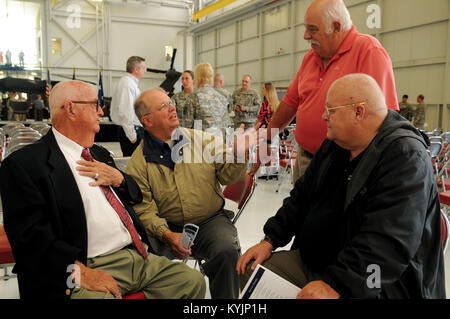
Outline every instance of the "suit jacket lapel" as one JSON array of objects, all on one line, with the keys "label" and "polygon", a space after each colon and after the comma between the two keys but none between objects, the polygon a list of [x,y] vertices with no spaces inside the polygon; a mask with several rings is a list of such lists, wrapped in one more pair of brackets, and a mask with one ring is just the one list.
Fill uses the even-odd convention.
[{"label": "suit jacket lapel", "polygon": [[70,168],[66,160],[55,139],[53,132],[50,132],[44,137],[49,148],[49,154],[48,163],[50,167],[49,176],[53,186],[53,189],[59,212],[61,212],[61,217],[70,227],[71,233],[72,235],[82,239],[81,247],[85,247],[87,253],[87,225],[84,207],[80,193],[74,177]]}]

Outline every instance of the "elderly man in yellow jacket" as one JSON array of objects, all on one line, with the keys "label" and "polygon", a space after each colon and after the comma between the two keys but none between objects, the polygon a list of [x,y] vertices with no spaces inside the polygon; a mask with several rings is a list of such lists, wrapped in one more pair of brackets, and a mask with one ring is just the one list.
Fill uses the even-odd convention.
[{"label": "elderly man in yellow jacket", "polygon": [[[126,168],[127,173],[133,176],[143,192],[143,201],[134,207],[145,227],[156,253],[171,258],[185,259],[191,254],[206,261],[201,268],[209,278],[211,298],[237,298],[239,293],[239,281],[234,269],[240,254],[239,242],[236,228],[231,222],[229,214],[223,209],[225,201],[220,186],[234,183],[244,178],[247,165],[247,149],[256,143],[257,136],[254,130],[236,136],[233,149],[229,148],[213,136],[199,130],[180,128],[175,106],[171,104],[170,97],[156,88],[143,93],[135,103],[135,112],[145,128],[144,138],[134,153]],[[183,225],[193,223],[200,227],[192,249],[185,249],[181,242]]]}]

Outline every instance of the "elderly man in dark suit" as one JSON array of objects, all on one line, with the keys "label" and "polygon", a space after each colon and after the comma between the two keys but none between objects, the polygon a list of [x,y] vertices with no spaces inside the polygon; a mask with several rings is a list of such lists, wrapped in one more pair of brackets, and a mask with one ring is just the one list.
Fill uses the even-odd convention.
[{"label": "elderly man in dark suit", "polygon": [[14,270],[17,274],[21,298],[119,298],[123,295],[142,290],[147,298],[203,298],[205,293],[205,282],[202,275],[184,264],[172,262],[165,258],[148,253],[144,243],[148,243],[143,225],[130,206],[142,200],[142,193],[132,177],[116,169],[107,149],[94,145],[94,135],[100,130],[99,119],[103,113],[98,103],[96,90],[88,84],[78,81],[66,81],[55,86],[50,96],[53,128],[40,141],[15,152],[4,161],[0,170],[0,187],[4,212],[5,229],[11,244],[16,263]]}]

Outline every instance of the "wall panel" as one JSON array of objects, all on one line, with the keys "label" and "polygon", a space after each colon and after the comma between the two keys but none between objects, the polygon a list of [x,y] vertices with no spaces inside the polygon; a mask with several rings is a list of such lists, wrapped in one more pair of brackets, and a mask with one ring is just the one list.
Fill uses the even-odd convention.
[{"label": "wall panel", "polygon": [[[450,32],[449,19],[450,1],[446,0],[425,1],[421,0],[344,0],[349,9],[354,24],[359,32],[374,35],[385,48],[392,59],[398,95],[409,94],[413,103],[417,95],[423,93],[426,97],[426,102],[430,104],[428,117],[431,126],[441,123],[444,128],[450,130],[449,114],[450,94]],[[220,45],[233,44],[229,47],[217,49],[217,64],[223,65],[228,74],[227,85],[236,88],[240,86],[241,78],[245,72],[254,75],[253,83],[260,88],[263,81],[272,81],[277,85],[288,86],[300,67],[303,58],[310,49],[310,44],[304,40],[304,18],[306,11],[312,0],[279,0],[267,6],[263,1],[258,9],[239,15],[239,11],[235,11],[223,25],[216,25],[220,38]],[[376,12],[380,13],[381,28],[375,28],[369,24]],[[205,45],[203,35],[211,31],[206,29],[198,34],[202,36],[202,45]],[[376,11],[368,10],[370,5],[380,10]],[[214,43],[210,38],[209,43]]]}]

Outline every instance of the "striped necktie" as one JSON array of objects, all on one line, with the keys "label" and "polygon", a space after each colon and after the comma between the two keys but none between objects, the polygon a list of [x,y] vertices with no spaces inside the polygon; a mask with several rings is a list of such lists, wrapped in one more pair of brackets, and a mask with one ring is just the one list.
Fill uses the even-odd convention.
[{"label": "striped necktie", "polygon": [[[105,195],[108,201],[114,209],[125,226],[130,234],[134,244],[136,248],[142,256],[146,259],[148,259],[148,255],[144,245],[139,236],[134,226],[130,216],[124,207],[120,202],[113,192],[109,186],[99,185]],[[87,161],[94,162],[94,160],[88,149],[83,149],[81,157]]]}]

